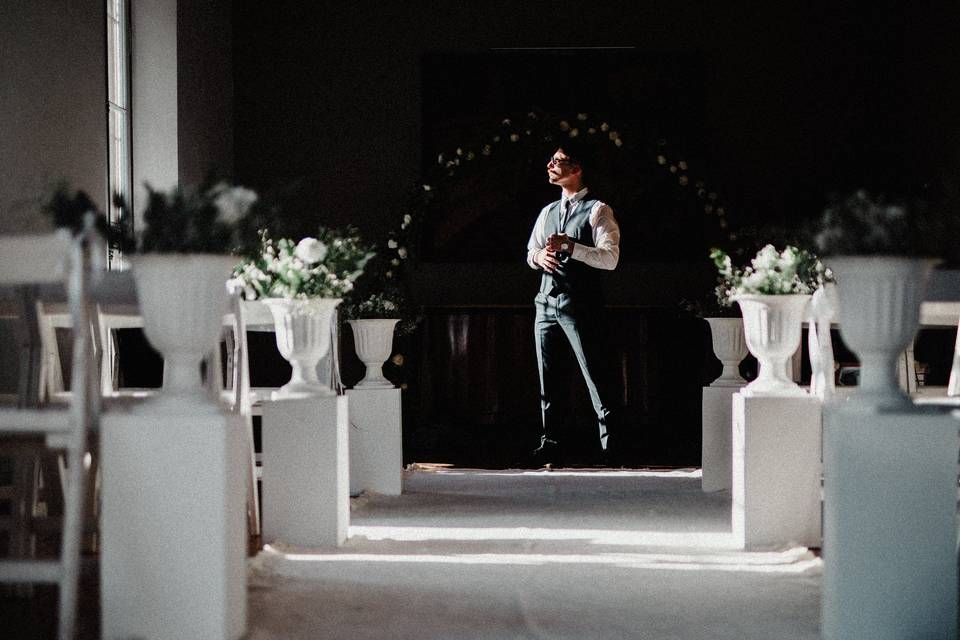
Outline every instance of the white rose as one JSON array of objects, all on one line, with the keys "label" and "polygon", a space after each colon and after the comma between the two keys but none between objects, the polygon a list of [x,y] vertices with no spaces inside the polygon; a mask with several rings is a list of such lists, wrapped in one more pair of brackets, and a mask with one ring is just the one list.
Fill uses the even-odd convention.
[{"label": "white rose", "polygon": [[409,214],[405,214],[403,220],[403,224],[408,225],[412,223],[412,216]]},{"label": "white rose", "polygon": [[387,243],[388,248],[392,249],[396,249],[398,246],[397,240],[390,238]]},{"label": "white rose", "polygon": [[400,264],[400,260],[396,258],[395,258],[390,261],[391,265],[395,266],[399,266]]},{"label": "white rose", "polygon": [[325,257],[327,253],[327,246],[316,238],[307,237],[302,239],[297,245],[294,254],[304,262],[308,264],[313,264],[322,261]]},{"label": "white rose", "polygon": [[405,259],[407,256],[407,252],[406,248],[402,247],[401,246],[398,250],[398,254],[401,259]]},{"label": "white rose", "polygon": [[234,225],[245,215],[249,209],[257,200],[257,195],[254,191],[241,187],[226,188],[221,187],[214,203],[218,210],[217,220],[223,224]]},{"label": "white rose", "polygon": [[510,138],[511,142],[515,142],[519,140],[520,138],[520,136],[518,134],[514,133],[510,135]]},{"label": "white rose", "polygon": [[391,311],[396,309],[396,305],[391,301],[388,300],[383,302],[383,308],[386,310]]}]

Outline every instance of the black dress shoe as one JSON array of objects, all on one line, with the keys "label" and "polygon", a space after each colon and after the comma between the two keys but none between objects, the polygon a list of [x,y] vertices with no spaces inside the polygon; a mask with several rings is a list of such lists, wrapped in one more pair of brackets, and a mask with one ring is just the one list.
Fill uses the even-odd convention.
[{"label": "black dress shoe", "polygon": [[562,457],[559,451],[559,447],[553,443],[544,443],[532,453],[530,463],[533,468],[557,467],[562,465]]},{"label": "black dress shoe", "polygon": [[623,463],[622,458],[615,450],[607,449],[599,451],[596,458],[596,466],[607,468],[623,468]]}]

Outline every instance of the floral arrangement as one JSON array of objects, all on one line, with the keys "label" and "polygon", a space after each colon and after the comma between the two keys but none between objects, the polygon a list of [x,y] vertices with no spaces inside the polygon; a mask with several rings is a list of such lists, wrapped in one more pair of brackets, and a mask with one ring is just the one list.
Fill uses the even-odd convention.
[{"label": "floral arrangement", "polygon": [[824,255],[883,255],[936,256],[943,255],[949,244],[955,241],[956,229],[950,230],[951,223],[956,226],[954,217],[932,209],[919,200],[909,203],[902,201],[891,201],[862,189],[842,198],[835,197],[822,214],[814,239],[817,248]]},{"label": "floral arrangement", "polygon": [[348,313],[352,318],[375,319],[386,319],[399,317],[402,301],[399,291],[394,291],[390,293],[384,292],[372,294],[349,307]]},{"label": "floral arrangement", "polygon": [[406,274],[416,252],[418,224],[422,218],[416,205],[429,199],[433,193],[430,185],[422,185],[414,196],[407,199],[399,210],[398,222],[395,227],[387,231],[386,237],[376,246],[375,255],[366,267],[368,275],[348,297],[343,308],[345,318],[358,319],[397,318],[401,320],[396,329],[398,336],[412,333],[421,319],[420,309],[411,305],[407,293],[409,284]]},{"label": "floral arrangement", "polygon": [[342,298],[353,290],[355,281],[363,274],[366,264],[374,254],[360,239],[354,229],[349,227],[342,232],[321,227],[316,238],[308,237],[296,242],[289,239],[273,240],[265,229],[260,231],[260,250],[257,256],[245,260],[236,268],[230,284],[241,288],[245,299],[274,298],[298,299],[325,298]]},{"label": "floral arrangement", "polygon": [[168,192],[157,190],[146,184],[147,202],[136,230],[126,200],[117,194],[113,200],[122,211],[121,220],[124,227],[121,246],[124,250],[142,253],[248,253],[255,246],[257,229],[261,222],[254,213],[258,196],[253,190],[223,182],[207,183],[195,189],[177,186]]},{"label": "floral arrangement", "polygon": [[681,300],[680,306],[683,311],[700,318],[733,317],[738,317],[742,315],[738,306],[733,304],[726,295],[727,289],[726,284],[719,284],[700,300]]},{"label": "floral arrangement", "polygon": [[51,221],[56,228],[68,228],[74,234],[81,232],[85,225],[84,219],[87,214],[93,214],[95,221],[95,226],[105,238],[109,235],[108,223],[105,216],[94,203],[87,193],[81,190],[72,191],[67,182],[60,182],[46,201],[42,204],[42,211]]},{"label": "floral arrangement", "polygon": [[718,300],[731,304],[738,296],[754,294],[769,295],[811,294],[824,283],[832,279],[832,273],[825,268],[815,255],[805,250],[788,245],[781,253],[774,246],[768,244],[761,249],[751,261],[750,265],[742,268],[735,268],[729,256],[724,251],[715,248],[711,250],[710,256],[719,271]]}]

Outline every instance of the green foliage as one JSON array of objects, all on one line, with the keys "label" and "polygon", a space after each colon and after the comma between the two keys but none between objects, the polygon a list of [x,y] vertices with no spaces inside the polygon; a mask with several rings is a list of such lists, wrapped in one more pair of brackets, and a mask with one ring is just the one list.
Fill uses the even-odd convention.
[{"label": "green foliage", "polygon": [[146,183],[147,201],[139,222],[134,226],[129,204],[118,194],[113,200],[124,212],[121,218],[125,222],[120,245],[124,250],[142,253],[194,253],[217,254],[225,253],[242,254],[249,253],[257,241],[257,225],[263,221],[256,217],[254,205],[258,199],[257,194],[252,190],[222,182],[212,184],[208,181],[194,189],[177,186],[167,192],[157,190]]},{"label": "green foliage", "polygon": [[44,203],[42,207],[43,212],[57,228],[69,228],[75,235],[84,229],[84,218],[88,213],[94,215],[96,228],[105,238],[111,234],[106,217],[99,209],[86,192],[81,190],[73,191],[67,182],[59,182],[51,195]]},{"label": "green foliage", "polygon": [[260,231],[261,244],[258,255],[244,260],[235,270],[233,283],[243,288],[245,299],[274,298],[299,299],[322,298],[342,298],[353,290],[355,281],[363,274],[366,264],[375,253],[361,241],[355,229],[349,227],[341,231],[320,227],[317,238],[304,238],[297,242],[285,238],[274,241],[265,229]]},{"label": "green foliage", "polygon": [[719,271],[717,297],[730,303],[736,300],[736,296],[753,294],[770,295],[811,294],[824,283],[832,279],[832,274],[825,268],[817,257],[808,251],[787,245],[781,253],[774,246],[768,244],[761,249],[748,265],[742,268],[734,267],[731,259],[727,253],[719,249],[711,249],[710,256]]}]

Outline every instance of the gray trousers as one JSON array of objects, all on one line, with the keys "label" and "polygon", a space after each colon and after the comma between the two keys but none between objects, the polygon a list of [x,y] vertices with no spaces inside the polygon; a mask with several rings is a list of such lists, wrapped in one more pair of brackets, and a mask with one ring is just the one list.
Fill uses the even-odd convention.
[{"label": "gray trousers", "polygon": [[568,413],[567,390],[568,377],[571,373],[566,365],[569,360],[562,351],[572,349],[586,385],[597,418],[601,450],[606,450],[608,441],[608,429],[611,418],[611,406],[599,379],[603,341],[600,308],[595,304],[580,306],[566,293],[551,297],[541,293],[535,297],[536,316],[535,323],[536,352],[538,357],[543,431],[540,443],[558,443],[561,436],[564,417]]}]

